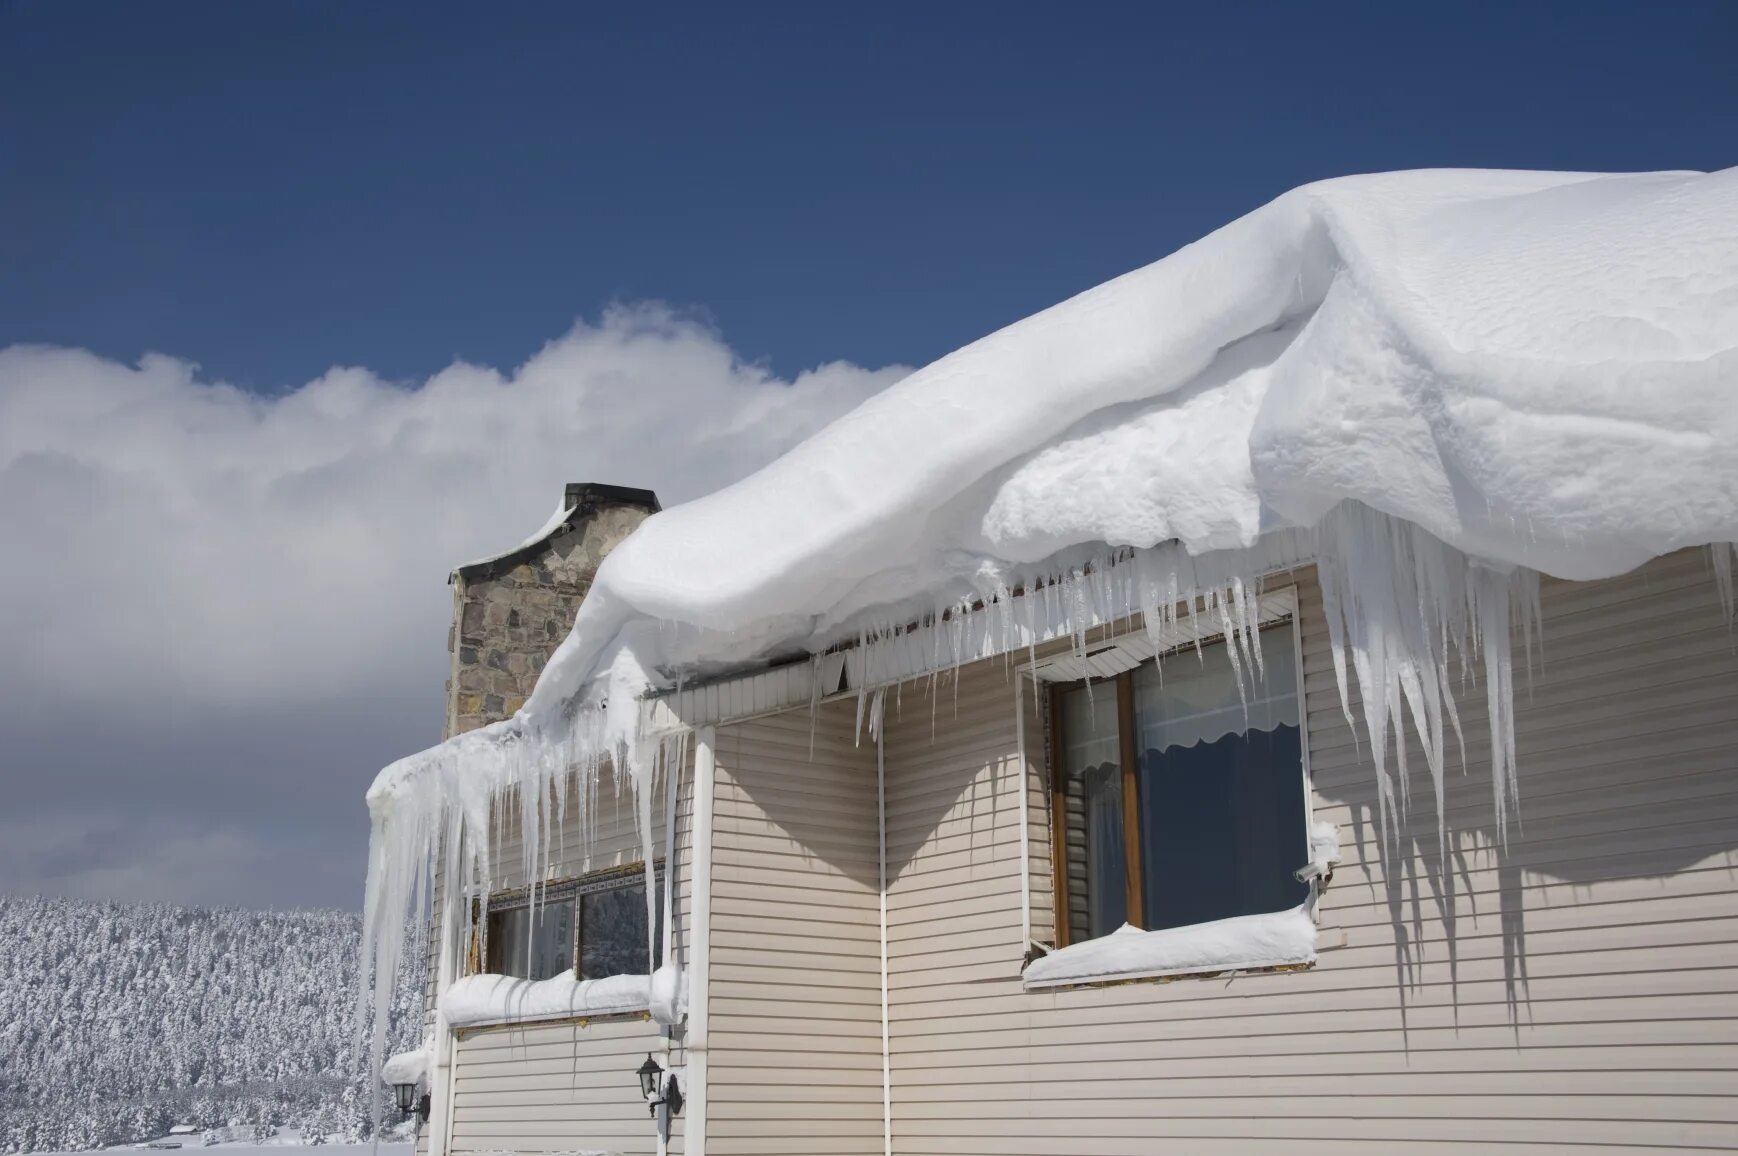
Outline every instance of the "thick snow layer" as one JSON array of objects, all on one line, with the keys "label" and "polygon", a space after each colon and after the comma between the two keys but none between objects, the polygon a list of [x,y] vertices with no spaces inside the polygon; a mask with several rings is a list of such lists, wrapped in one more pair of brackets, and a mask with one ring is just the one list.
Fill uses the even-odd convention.
[{"label": "thick snow layer", "polygon": [[1191,926],[1144,932],[1126,924],[1111,934],[1060,949],[1041,957],[1026,968],[1023,981],[1030,987],[1157,975],[1230,970],[1307,963],[1315,959],[1315,923],[1303,906],[1275,913],[1241,916]]},{"label": "thick snow layer", "polygon": [[491,974],[473,975],[457,980],[440,995],[440,1009],[452,1028],[648,1010],[651,1002],[651,977],[643,975],[624,975],[592,980],[577,980],[571,971],[548,980],[532,981]]},{"label": "thick snow layer", "polygon": [[419,1084],[425,1079],[429,1067],[431,1048],[426,1044],[416,1049],[395,1054],[387,1059],[382,1068],[382,1081],[387,1085],[408,1084]]},{"label": "thick snow layer", "polygon": [[[638,700],[649,690],[797,650],[853,641],[853,687],[874,696],[879,670],[914,675],[907,623],[936,623],[927,670],[1038,641],[1040,619],[1073,634],[1134,611],[1159,632],[1186,598],[1248,648],[1265,544],[1287,533],[1317,560],[1342,701],[1356,678],[1390,840],[1411,788],[1398,733],[1404,716],[1419,733],[1439,801],[1448,732],[1458,733],[1450,658],[1483,663],[1499,828],[1515,804],[1510,631],[1530,628],[1541,572],[1579,579],[1613,575],[1680,547],[1738,541],[1738,168],[1715,173],[1579,174],[1442,170],[1349,177],[1301,187],[1169,256],[997,332],[914,373],[743,482],[650,518],[608,558],[522,714],[386,768],[368,794],[374,824],[367,917],[375,974],[397,966],[399,917],[425,892],[432,847],[447,848],[447,876],[487,893],[492,798],[517,799],[527,878],[539,875],[554,780],[610,762],[633,784],[648,859],[656,782],[678,759],[665,736],[642,733]],[[1732,550],[1715,547],[1716,574],[1730,599]]]},{"label": "thick snow layer", "polygon": [[1738,537],[1738,412],[1730,383],[1738,366],[1738,169],[1716,173],[1619,175],[1433,171],[1346,178],[1300,188],[1159,262],[1097,287],[917,371],[749,479],[652,519],[615,553],[531,709],[551,711],[599,670],[626,619],[643,617],[739,634],[753,648],[976,573],[982,564],[1034,563],[1078,542],[1141,546],[1178,538],[1194,553],[1250,545],[1261,527],[1315,524],[1336,502],[1352,498],[1409,522],[1472,556],[1576,578],[1615,574],[1677,547]]}]

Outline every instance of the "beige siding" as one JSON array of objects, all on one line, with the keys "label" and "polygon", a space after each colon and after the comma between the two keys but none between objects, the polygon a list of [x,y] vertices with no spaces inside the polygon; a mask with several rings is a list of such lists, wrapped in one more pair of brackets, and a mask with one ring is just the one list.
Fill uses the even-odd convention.
[{"label": "beige siding", "polygon": [[855,743],[853,705],[836,704],[721,728],[718,732],[712,906],[708,1156],[826,1155],[882,1151],[882,1082],[880,1033],[878,860],[874,747]]},{"label": "beige siding", "polygon": [[[1522,818],[1503,850],[1492,825],[1485,712],[1476,686],[1461,699],[1468,771],[1449,774],[1450,870],[1439,862],[1434,801],[1416,748],[1412,805],[1392,872],[1379,865],[1372,770],[1342,715],[1311,575],[1299,575],[1314,813],[1340,825],[1347,859],[1324,898],[1320,963],[1310,972],[1025,994],[1020,985],[1018,789],[1010,684],[1000,661],[971,667],[932,704],[909,690],[887,736],[894,1150],[903,1156],[1277,1152],[1735,1148],[1738,1131],[1738,659],[1700,552],[1684,552],[1610,583],[1546,583],[1543,668],[1531,682],[1517,675]],[[1039,937],[1048,927],[1044,811],[1031,824]],[[1041,736],[1029,722],[1030,792],[1041,805]]]},{"label": "beige siding", "polygon": [[[655,1129],[639,1090],[636,1071],[649,1051],[664,1060],[660,1027],[642,1015],[466,1031],[454,1048],[451,1152],[571,1152],[652,1153],[656,1151]],[[586,809],[570,794],[565,824],[554,832],[543,878],[559,879],[642,861],[643,848],[635,829],[632,794],[604,780]],[[688,952],[692,751],[678,809],[676,856],[676,950],[686,960]],[[522,886],[528,881],[517,823],[510,823],[497,844],[493,879],[498,888]],[[661,790],[654,809],[654,857],[665,857],[665,811]],[[683,1121],[678,1117],[669,1151],[682,1152]],[[668,1061],[678,1067],[685,1062],[679,1038]]]},{"label": "beige siding", "polygon": [[643,1154],[656,1152],[655,1133],[635,1075],[646,1054],[660,1049],[657,1025],[638,1017],[470,1031],[456,1043],[452,1152],[599,1152]]}]

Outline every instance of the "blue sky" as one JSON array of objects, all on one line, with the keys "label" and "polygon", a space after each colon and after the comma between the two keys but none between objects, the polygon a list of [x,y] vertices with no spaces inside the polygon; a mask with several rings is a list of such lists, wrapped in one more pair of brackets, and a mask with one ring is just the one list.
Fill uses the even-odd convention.
[{"label": "blue sky", "polygon": [[0,637],[23,661],[0,663],[0,890],[257,906],[355,906],[361,895],[365,788],[381,765],[439,738],[452,565],[511,546],[544,521],[567,480],[647,485],[676,502],[737,479],[915,366],[1118,273],[1148,263],[1301,182],[1351,172],[1427,165],[1593,169],[1716,168],[1738,163],[1738,3],[1426,5],[711,4],[705,6],[0,3]]},{"label": "blue sky", "polygon": [[787,374],[826,360],[920,363],[1073,292],[1155,258],[1297,183],[1352,171],[1440,165],[1608,169],[1724,167],[1738,160],[1738,4],[1574,2],[1509,5],[1147,5],[1115,7],[960,4],[626,6],[310,4],[5,4],[0,22],[0,343],[55,341],[130,361],[148,349],[192,359],[213,376],[267,391],[299,384],[333,364],[362,364],[395,379],[426,375],[458,356],[509,366],[609,300],[654,298],[705,311],[739,353]]}]

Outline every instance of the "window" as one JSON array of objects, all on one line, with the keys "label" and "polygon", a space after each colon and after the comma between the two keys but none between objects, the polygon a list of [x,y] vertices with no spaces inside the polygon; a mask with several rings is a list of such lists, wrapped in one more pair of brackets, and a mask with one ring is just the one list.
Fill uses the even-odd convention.
[{"label": "window", "polygon": [[1054,686],[1051,713],[1056,768],[1056,886],[1068,913],[1058,926],[1059,945],[1106,935],[1126,922],[1149,931],[1288,909],[1304,901],[1309,888],[1292,874],[1309,859],[1298,674],[1292,623],[1286,621],[1262,629],[1257,636],[1264,673],[1243,669],[1241,682],[1224,639],[1196,650],[1191,646],[1165,657],[1162,666],[1151,658],[1111,678]]},{"label": "window", "polygon": [[[487,972],[542,981],[576,968],[579,979],[593,979],[622,974],[649,974],[653,969],[649,960],[644,868],[636,866],[549,884],[532,892],[523,889],[490,899],[486,933]],[[657,918],[662,921],[662,866],[658,870]]]}]

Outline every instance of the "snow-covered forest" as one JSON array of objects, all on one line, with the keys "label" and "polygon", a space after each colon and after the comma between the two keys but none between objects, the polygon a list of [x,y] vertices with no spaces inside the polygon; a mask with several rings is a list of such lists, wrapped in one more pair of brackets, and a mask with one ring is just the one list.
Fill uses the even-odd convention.
[{"label": "snow-covered forest", "polygon": [[[354,1012],[360,919],[356,914],[332,911],[260,912],[0,896],[0,1152],[82,1150],[160,1135],[172,1125],[274,1124],[299,1127],[307,1134],[366,1134],[370,1099],[366,1075],[354,1052]],[[420,977],[402,975],[392,1028],[393,1046],[412,1046],[419,1033]]]}]

